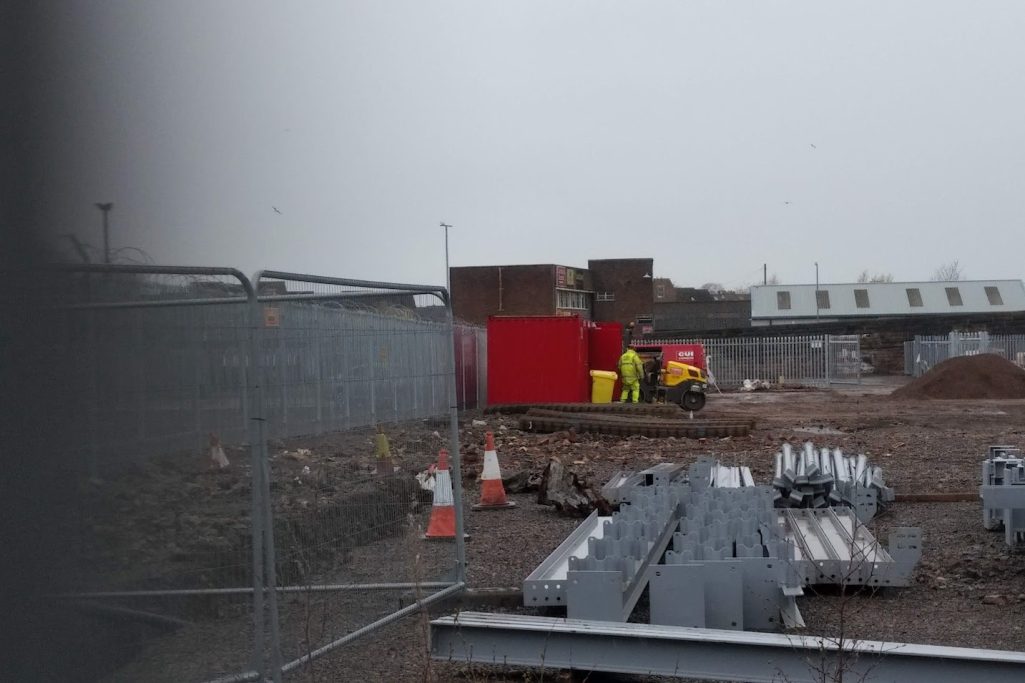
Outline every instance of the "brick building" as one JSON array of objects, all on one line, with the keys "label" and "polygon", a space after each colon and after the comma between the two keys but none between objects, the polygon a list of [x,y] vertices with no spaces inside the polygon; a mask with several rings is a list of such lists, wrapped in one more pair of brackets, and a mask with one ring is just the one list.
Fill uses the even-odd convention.
[{"label": "brick building", "polygon": [[653,278],[653,258],[589,260],[587,269],[554,264],[454,267],[450,271],[454,314],[457,319],[474,324],[484,324],[490,315],[579,315],[587,319],[637,324],[636,334],[652,333],[666,326],[686,326],[698,330],[749,324],[749,302],[722,302],[705,289],[676,287],[669,278]]},{"label": "brick building", "polygon": [[639,258],[637,259],[615,259],[589,260],[588,264],[594,291],[594,301],[593,316],[596,320],[620,322],[625,325],[634,321],[638,322],[642,329],[646,325],[650,326],[653,316],[654,301],[653,294],[653,258]]},{"label": "brick building", "polygon": [[591,320],[594,294],[590,273],[585,269],[553,264],[526,265],[451,267],[450,272],[453,312],[456,319],[475,324],[485,324],[490,315],[578,315]]}]

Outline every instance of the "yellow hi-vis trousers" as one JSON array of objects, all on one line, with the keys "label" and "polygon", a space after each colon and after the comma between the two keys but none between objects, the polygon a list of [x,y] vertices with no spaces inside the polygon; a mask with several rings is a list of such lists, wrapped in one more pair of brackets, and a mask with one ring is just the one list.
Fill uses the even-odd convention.
[{"label": "yellow hi-vis trousers", "polygon": [[621,402],[627,402],[629,394],[631,401],[635,403],[639,402],[640,396],[640,385],[639,380],[627,381],[624,380],[622,384]]}]

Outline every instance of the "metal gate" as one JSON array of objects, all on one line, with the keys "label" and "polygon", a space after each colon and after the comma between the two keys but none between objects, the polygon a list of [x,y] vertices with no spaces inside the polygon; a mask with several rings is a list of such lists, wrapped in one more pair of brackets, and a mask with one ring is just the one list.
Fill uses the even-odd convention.
[{"label": "metal gate", "polygon": [[826,381],[830,384],[859,384],[861,380],[862,362],[860,351],[860,340],[858,335],[826,335],[824,342],[826,361]]}]

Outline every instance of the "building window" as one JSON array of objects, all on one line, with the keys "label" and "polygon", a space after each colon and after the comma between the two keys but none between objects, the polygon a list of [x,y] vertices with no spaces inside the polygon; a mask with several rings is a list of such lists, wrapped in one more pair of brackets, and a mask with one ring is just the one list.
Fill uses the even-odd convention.
[{"label": "building window", "polygon": [[869,308],[870,304],[868,290],[866,289],[855,289],[854,292],[856,307],[859,308]]},{"label": "building window", "polygon": [[962,298],[959,289],[956,287],[945,287],[947,299],[950,306],[962,306],[963,304]]},{"label": "building window", "polygon": [[563,309],[584,310],[589,310],[587,293],[578,291],[557,290],[557,308]]},{"label": "building window", "polygon": [[830,303],[829,292],[826,290],[816,290],[816,297],[817,309],[830,309]]},{"label": "building window", "polygon": [[659,283],[656,287],[656,298],[664,298],[665,294],[665,285]]},{"label": "building window", "polygon": [[791,309],[791,300],[789,291],[777,291],[777,306],[778,310],[787,310]]},{"label": "building window", "polygon": [[906,291],[908,302],[911,307],[923,307],[923,302],[921,292],[919,288],[907,288]]},{"label": "building window", "polygon": [[615,296],[614,292],[596,292],[596,301],[603,302],[608,302],[615,301]]},{"label": "building window", "polygon": [[1003,305],[1002,297],[997,286],[986,286],[984,289],[989,303],[996,306]]}]

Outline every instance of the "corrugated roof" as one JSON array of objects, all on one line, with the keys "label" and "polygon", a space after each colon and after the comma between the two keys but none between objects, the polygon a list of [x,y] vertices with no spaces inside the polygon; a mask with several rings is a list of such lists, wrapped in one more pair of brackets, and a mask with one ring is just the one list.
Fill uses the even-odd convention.
[{"label": "corrugated roof", "polygon": [[752,319],[778,319],[834,317],[1003,312],[1025,311],[1025,286],[1021,280],[975,280],[977,281],[819,284],[817,296],[815,284],[755,286],[751,288]]}]

